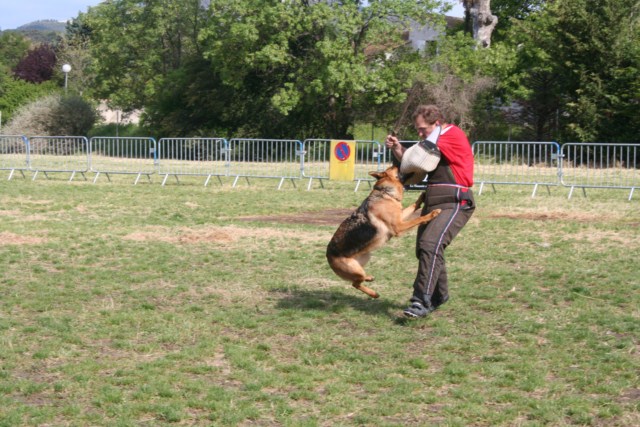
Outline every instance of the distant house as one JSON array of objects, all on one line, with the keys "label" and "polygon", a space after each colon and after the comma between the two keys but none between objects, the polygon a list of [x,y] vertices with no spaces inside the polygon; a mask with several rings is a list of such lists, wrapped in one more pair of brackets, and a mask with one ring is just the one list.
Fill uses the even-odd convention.
[{"label": "distant house", "polygon": [[[402,37],[405,43],[415,50],[420,51],[424,50],[429,43],[435,43],[441,36],[444,32],[444,28],[437,28],[431,25],[420,25],[414,22],[409,30],[404,32]],[[364,54],[368,57],[372,57],[386,51],[387,60],[391,54],[389,52],[390,45],[379,43],[366,46]],[[464,20],[461,18],[445,16],[446,26],[447,29],[453,29],[463,24]]]},{"label": "distant house", "polygon": [[[406,39],[415,50],[424,50],[428,42],[436,42],[443,32],[443,31],[430,25],[421,26],[415,23],[413,23],[410,31],[406,35]],[[464,23],[464,19],[450,16],[445,16],[446,24],[446,29],[451,29],[461,25]]]},{"label": "distant house", "polygon": [[105,124],[139,124],[140,118],[141,110],[135,110],[129,113],[124,113],[120,110],[114,110],[110,108],[105,100],[100,102],[100,103],[97,109],[100,116],[102,120]]}]

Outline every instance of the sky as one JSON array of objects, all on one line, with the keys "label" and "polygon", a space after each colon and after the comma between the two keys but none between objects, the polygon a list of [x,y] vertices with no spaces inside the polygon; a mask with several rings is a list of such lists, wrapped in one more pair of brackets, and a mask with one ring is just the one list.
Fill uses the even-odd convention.
[{"label": "sky", "polygon": [[[66,21],[77,16],[79,12],[86,12],[88,7],[98,5],[102,0],[0,0],[0,29],[3,30],[15,29],[20,26],[38,20],[46,20],[50,19],[62,21]],[[456,3],[456,5],[449,15],[463,17],[463,9],[459,1],[449,0]]]},{"label": "sky", "polygon": [[0,29],[4,30],[15,29],[20,26],[38,20],[46,20],[50,19],[62,21],[66,21],[77,16],[79,12],[86,12],[89,6],[94,6],[100,3],[101,0],[0,0]]}]

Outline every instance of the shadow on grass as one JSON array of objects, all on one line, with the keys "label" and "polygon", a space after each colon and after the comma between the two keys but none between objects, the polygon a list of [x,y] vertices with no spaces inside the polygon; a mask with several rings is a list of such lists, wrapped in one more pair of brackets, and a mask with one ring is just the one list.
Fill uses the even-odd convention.
[{"label": "shadow on grass", "polygon": [[356,310],[368,315],[377,316],[385,315],[398,324],[402,325],[406,324],[408,319],[402,317],[402,310],[404,307],[396,302],[390,301],[383,298],[373,299],[357,291],[350,293],[339,290],[319,289],[313,290],[293,288],[286,289],[280,288],[271,290],[281,296],[276,308],[284,310],[321,311],[339,313],[349,308]]}]

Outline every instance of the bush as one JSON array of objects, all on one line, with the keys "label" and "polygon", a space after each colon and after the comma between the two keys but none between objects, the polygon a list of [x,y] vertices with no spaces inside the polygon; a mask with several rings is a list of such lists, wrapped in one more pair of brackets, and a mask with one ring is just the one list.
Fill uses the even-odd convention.
[{"label": "bush", "polygon": [[49,95],[24,106],[15,113],[11,121],[2,130],[2,134],[11,134],[31,136],[52,136],[56,135],[85,136],[94,125],[98,117],[95,109],[85,100],[75,95],[67,96]]},{"label": "bush", "polygon": [[98,115],[95,108],[82,98],[74,95],[70,95],[61,97],[52,114],[55,119],[49,130],[52,134],[63,135],[86,136],[97,121]]},{"label": "bush", "polygon": [[139,125],[130,123],[124,124],[109,123],[105,124],[101,124],[93,127],[87,136],[90,137],[96,136],[109,137],[148,137],[152,136],[153,137],[147,129]]},{"label": "bush", "polygon": [[3,123],[8,123],[19,109],[31,102],[58,92],[59,88],[55,82],[51,81],[38,84],[31,83],[5,75],[0,75],[0,110],[2,113]]}]

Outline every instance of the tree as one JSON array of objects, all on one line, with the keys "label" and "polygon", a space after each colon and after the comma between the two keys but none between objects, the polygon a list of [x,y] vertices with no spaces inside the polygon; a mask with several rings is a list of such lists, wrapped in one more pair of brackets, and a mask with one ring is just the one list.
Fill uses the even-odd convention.
[{"label": "tree", "polygon": [[640,5],[635,0],[556,0],[529,19],[514,25],[510,33],[511,44],[519,46],[518,62],[512,82],[511,93],[524,107],[523,111],[535,121],[535,138],[565,141],[636,142],[640,131],[640,120],[637,113],[640,94]]},{"label": "tree", "polygon": [[465,10],[465,18],[468,28],[470,28],[474,39],[477,41],[479,46],[486,48],[490,46],[491,42],[491,35],[498,22],[498,17],[491,13],[490,4],[490,0],[464,0],[463,3]]},{"label": "tree", "polygon": [[16,66],[13,71],[15,76],[23,80],[33,83],[41,83],[50,80],[54,74],[54,69],[56,62],[56,54],[54,49],[51,45],[43,44],[31,49],[27,54]]},{"label": "tree", "polygon": [[503,40],[514,22],[525,20],[531,15],[541,10],[548,0],[492,0],[491,5],[491,10],[498,18],[498,24],[492,34],[492,42]]},{"label": "tree", "polygon": [[93,64],[95,62],[90,50],[90,40],[91,30],[85,23],[86,14],[80,13],[77,17],[67,23],[65,36],[61,41],[58,47],[57,60],[58,58],[57,70],[61,70],[63,64],[70,64],[71,70],[67,83],[70,92],[89,97],[91,96],[96,85],[95,78],[95,74]]},{"label": "tree", "polygon": [[439,18],[430,13],[443,4],[438,0],[419,1],[394,0],[324,2],[301,0],[212,0],[207,11],[200,7],[201,1],[157,0],[153,1],[113,0],[91,8],[84,20],[88,29],[97,85],[95,94],[126,110],[145,107],[144,121],[155,127],[180,133],[231,132],[248,136],[285,136],[305,134],[345,136],[356,119],[367,116],[380,105],[395,105],[404,99],[407,89],[420,65],[420,56],[409,49],[403,36],[412,22],[422,24]]},{"label": "tree", "polygon": [[18,32],[10,31],[0,32],[0,73],[4,73],[16,67],[22,58],[24,58],[28,51],[30,44],[28,40]]},{"label": "tree", "polygon": [[95,96],[110,100],[111,104],[126,111],[130,111],[146,106],[158,93],[158,89],[167,75],[180,68],[184,61],[198,52],[198,36],[204,11],[200,8],[200,0],[152,0],[148,1],[126,0],[114,0],[107,2],[103,2],[89,10],[83,18],[83,32],[89,34],[91,54],[93,58],[92,69],[96,76]]},{"label": "tree", "polygon": [[229,114],[237,129],[249,134],[291,134],[297,128],[299,135],[349,137],[349,129],[357,118],[367,115],[377,105],[401,102],[406,95],[405,88],[410,85],[419,66],[419,55],[408,48],[402,36],[412,22],[425,25],[438,3],[395,0],[370,1],[365,8],[361,2],[312,2],[300,1],[274,2],[262,0],[213,0],[211,4],[211,15],[201,35],[204,46],[204,55],[213,65],[222,86],[234,91]]}]

